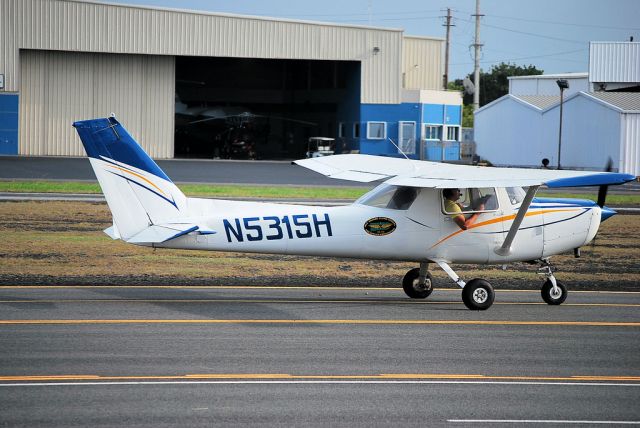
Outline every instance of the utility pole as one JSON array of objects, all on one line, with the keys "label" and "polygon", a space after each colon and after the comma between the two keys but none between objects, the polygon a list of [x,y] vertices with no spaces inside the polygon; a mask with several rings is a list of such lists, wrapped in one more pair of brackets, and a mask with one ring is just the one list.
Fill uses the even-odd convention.
[{"label": "utility pole", "polygon": [[480,81],[480,49],[484,45],[480,43],[480,18],[485,15],[480,14],[480,0],[476,0],[476,11],[475,15],[476,21],[474,50],[475,50],[474,65],[474,84],[475,88],[473,100],[473,110],[476,111],[479,107]]},{"label": "utility pole", "polygon": [[445,66],[443,78],[443,89],[446,90],[448,86],[448,77],[449,61],[450,39],[450,27],[452,26],[451,21],[452,16],[451,15],[451,9],[447,8],[446,24],[442,24],[446,27],[446,33],[445,56]]}]

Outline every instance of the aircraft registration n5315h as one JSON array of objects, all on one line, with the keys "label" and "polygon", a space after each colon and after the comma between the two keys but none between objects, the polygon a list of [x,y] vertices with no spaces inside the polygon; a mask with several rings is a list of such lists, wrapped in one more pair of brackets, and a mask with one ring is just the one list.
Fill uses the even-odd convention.
[{"label": "aircraft registration n5315h", "polygon": [[[299,160],[294,163],[332,178],[365,182],[382,181],[380,185],[350,205],[333,207],[188,198],[141,148],[114,117],[78,121],[73,124],[81,139],[112,214],[114,225],[104,231],[110,236],[137,245],[167,248],[380,259],[416,262],[420,266],[408,271],[402,282],[404,291],[410,298],[426,298],[434,290],[428,264],[435,263],[462,289],[462,300],[468,308],[478,310],[488,309],[494,301],[494,289],[485,279],[475,279],[465,282],[450,267],[451,263],[500,265],[520,261],[537,262],[546,280],[541,290],[544,301],[553,305],[563,303],[568,291],[553,275],[549,257],[579,248],[594,239],[601,222],[616,212],[589,200],[534,198],[539,187],[605,186],[635,180],[633,175],[601,172],[498,168],[456,165],[355,154],[338,155]],[[459,190],[453,199],[449,189]]]}]

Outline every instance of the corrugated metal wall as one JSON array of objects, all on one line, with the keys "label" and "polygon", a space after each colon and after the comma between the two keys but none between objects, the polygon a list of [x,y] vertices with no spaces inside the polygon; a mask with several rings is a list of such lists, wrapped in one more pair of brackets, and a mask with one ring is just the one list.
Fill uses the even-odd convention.
[{"label": "corrugated metal wall", "polygon": [[402,73],[403,87],[407,89],[428,89],[441,90],[444,70],[442,57],[443,41],[444,40],[405,36],[403,46],[403,66]]},{"label": "corrugated metal wall", "polygon": [[620,165],[619,170],[622,172],[640,176],[640,113],[626,113],[621,115],[621,136],[620,159]]},{"label": "corrugated metal wall", "polygon": [[[3,47],[0,57],[0,67],[7,75],[7,90],[15,90],[19,87],[18,76],[18,49],[104,52],[159,55],[210,56],[294,59],[343,60],[362,61],[361,103],[399,103],[403,34],[401,30],[386,30],[370,28],[275,20],[228,15],[197,13],[64,0],[1,0],[0,5],[0,42]],[[379,47],[378,53],[374,55],[373,47]]]},{"label": "corrugated metal wall", "polygon": [[23,50],[20,55],[21,63],[19,154],[30,155],[56,155],[83,156],[84,152],[79,139],[71,125],[73,121],[107,116],[113,111],[152,158],[173,158],[175,69],[174,56],[160,56],[109,54]]},{"label": "corrugated metal wall", "polygon": [[640,82],[640,43],[636,42],[591,42],[590,47],[589,70],[589,82]]}]

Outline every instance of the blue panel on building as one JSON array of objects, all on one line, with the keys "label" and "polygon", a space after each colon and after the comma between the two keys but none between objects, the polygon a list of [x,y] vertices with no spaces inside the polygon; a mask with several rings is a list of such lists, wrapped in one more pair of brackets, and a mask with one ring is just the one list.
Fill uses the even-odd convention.
[{"label": "blue panel on building", "polygon": [[424,104],[423,109],[423,123],[439,124],[443,124],[444,114],[443,105],[437,104],[439,105],[433,104]]},{"label": "blue panel on building", "polygon": [[[404,157],[389,139],[399,146],[399,122],[415,122],[414,151],[405,153],[411,158],[419,159],[421,154],[420,146],[422,133],[421,129],[424,124],[459,126],[461,122],[461,106],[453,105],[407,103],[399,104],[361,104],[361,115],[360,153],[398,157]],[[441,161],[446,160],[451,161],[460,159],[460,144],[456,141],[444,142],[444,149],[441,141],[429,141],[424,144],[423,156],[427,160]],[[367,139],[367,122],[384,122],[386,126],[386,138],[380,139]]]},{"label": "blue panel on building", "polygon": [[19,98],[17,94],[0,94],[0,155],[14,155],[18,154],[18,108]]},{"label": "blue panel on building", "polygon": [[[416,122],[414,138],[417,142],[420,138],[420,104],[414,103],[402,103],[400,104],[361,104],[361,117],[362,123],[361,127],[360,152],[365,154],[369,154],[393,156],[398,156],[402,157],[398,150],[389,140],[390,137],[396,145],[398,144],[399,132],[399,121]],[[387,127],[386,139],[367,139],[367,122],[385,122]],[[416,153],[407,155],[415,158],[419,157],[419,152],[416,147]]]},{"label": "blue panel on building", "polygon": [[461,113],[462,111],[461,106],[445,105],[445,112],[446,124],[451,125],[461,125]]}]

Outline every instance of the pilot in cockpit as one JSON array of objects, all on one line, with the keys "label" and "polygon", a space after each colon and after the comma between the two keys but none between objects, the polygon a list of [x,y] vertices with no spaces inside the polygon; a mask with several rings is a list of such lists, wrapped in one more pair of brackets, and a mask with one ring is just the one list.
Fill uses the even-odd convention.
[{"label": "pilot in cockpit", "polygon": [[462,195],[462,192],[457,188],[449,188],[447,189],[443,189],[444,205],[445,212],[451,216],[454,221],[461,229],[466,230],[477,220],[479,213],[475,212],[467,218],[464,213],[464,211],[485,211],[485,204],[486,200],[484,199],[477,201],[478,203],[468,207],[463,207],[458,201]]}]

